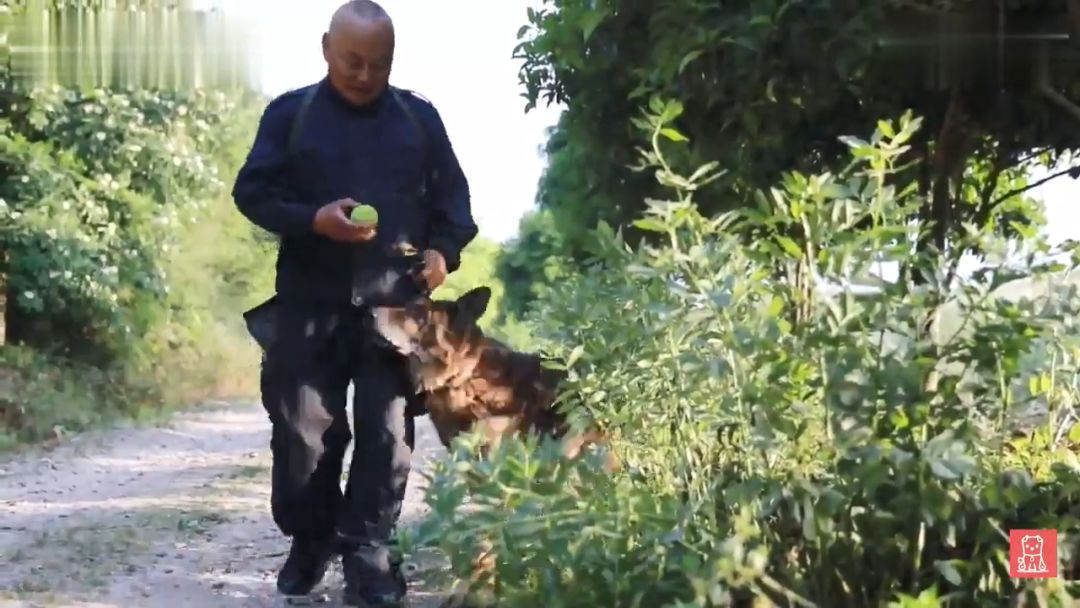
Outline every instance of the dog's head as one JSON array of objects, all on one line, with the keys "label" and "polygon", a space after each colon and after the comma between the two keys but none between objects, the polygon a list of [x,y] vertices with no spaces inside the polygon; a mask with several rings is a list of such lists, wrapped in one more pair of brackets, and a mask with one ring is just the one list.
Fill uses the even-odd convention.
[{"label": "dog's head", "polygon": [[414,374],[423,388],[433,389],[450,377],[463,373],[475,365],[475,347],[484,336],[477,322],[485,313],[492,292],[486,287],[476,287],[454,300],[437,300],[418,298],[403,306],[397,307],[382,306],[373,308],[374,331],[394,349],[412,360]]}]

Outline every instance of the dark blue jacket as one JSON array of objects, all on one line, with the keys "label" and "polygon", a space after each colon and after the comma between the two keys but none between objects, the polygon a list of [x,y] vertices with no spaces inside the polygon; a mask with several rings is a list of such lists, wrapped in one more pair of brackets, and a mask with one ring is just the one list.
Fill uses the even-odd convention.
[{"label": "dark blue jacket", "polygon": [[[412,119],[387,91],[373,103],[360,108],[349,105],[324,78],[321,82],[280,95],[265,107],[252,149],[239,172],[232,193],[239,211],[255,224],[281,237],[277,263],[276,292],[284,298],[344,302],[350,301],[352,281],[359,268],[379,264],[395,244],[404,240],[420,251],[430,248],[442,253],[451,272],[459,268],[461,251],[478,233],[471,214],[469,186],[450,143],[443,122],[433,105],[408,91],[397,90],[398,96],[412,110]],[[338,243],[312,232],[314,215],[320,206],[346,197],[374,206],[380,215],[376,239],[365,244]],[[288,147],[290,131],[305,94],[313,93],[292,151]],[[426,176],[426,195],[419,192]]]}]

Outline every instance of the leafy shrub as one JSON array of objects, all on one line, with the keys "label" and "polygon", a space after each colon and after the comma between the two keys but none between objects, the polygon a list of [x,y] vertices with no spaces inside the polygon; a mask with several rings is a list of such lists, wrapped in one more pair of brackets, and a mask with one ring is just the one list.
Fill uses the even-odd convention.
[{"label": "leafy shrub", "polygon": [[[1080,511],[1080,425],[1074,424],[1079,355],[1074,324],[1080,298],[1067,282],[1037,298],[1015,302],[994,297],[994,290],[1017,274],[1002,260],[957,286],[956,263],[918,246],[924,225],[916,214],[923,201],[913,188],[899,189],[909,142],[921,124],[910,116],[880,123],[870,142],[844,137],[855,160],[838,174],[786,174],[778,186],[757,197],[759,208],[704,218],[692,196],[717,173],[713,163],[682,177],[667,164],[659,142],[685,139],[670,126],[681,106],[656,102],[640,124],[652,137],[642,165],[678,195],[671,201],[652,200],[636,227],[665,236],[666,245],[630,249],[608,226],[596,229],[597,258],[576,277],[556,285],[537,313],[547,346],[563,354],[571,374],[562,406],[576,418],[596,420],[609,431],[625,470],[604,474],[596,457],[565,463],[551,444],[530,439],[506,441],[486,459],[478,458],[477,437],[463,438],[433,476],[427,499],[433,513],[413,541],[436,544],[450,555],[455,573],[464,577],[486,541],[495,547],[493,600],[511,606],[685,606],[748,605],[754,596],[782,605],[831,606],[1003,605],[1023,595],[1047,605],[1069,605],[1071,584],[1062,579],[1024,581],[1008,577],[1008,529],[1058,529],[1060,572],[1075,580]],[[900,266],[900,278],[863,295],[851,288],[884,260]],[[971,228],[954,249],[1005,250],[988,229]],[[1065,255],[1065,263],[1035,263],[1033,277],[1073,270],[1077,258]],[[1031,235],[1019,242],[1030,263],[1053,253]],[[948,305],[962,331],[943,332],[941,315]],[[735,236],[738,224],[758,235],[749,245]]]},{"label": "leafy shrub", "polygon": [[144,407],[155,399],[157,387],[148,381],[139,382],[124,376],[119,369],[104,369],[75,361],[44,355],[26,347],[6,346],[0,349],[0,452],[30,443],[36,444],[61,440],[74,433],[121,420],[151,418],[160,411]]},{"label": "leafy shrub", "polygon": [[[33,369],[42,368],[42,357],[50,359],[60,375],[85,368],[100,373],[113,388],[99,392],[88,374],[83,397],[62,408],[57,400],[22,392],[16,407],[26,410],[15,426],[5,423],[7,432],[30,441],[49,434],[54,426],[80,429],[110,413],[137,413],[141,409],[217,396],[251,394],[256,387],[258,351],[245,332],[239,312],[272,291],[272,245],[235,210],[228,196],[228,183],[247,151],[263,101],[246,95],[204,91],[176,92],[145,90],[76,90],[54,87],[11,91],[5,119],[0,124],[0,283],[7,282],[7,341],[35,350]],[[12,349],[7,367],[29,360]],[[14,366],[17,375],[29,370]]]},{"label": "leafy shrub", "polygon": [[24,313],[22,327],[10,328],[29,338],[63,343],[77,354],[104,364],[123,358],[160,318],[161,303],[167,296],[166,261],[177,240],[181,225],[199,219],[198,212],[222,185],[209,158],[210,150],[196,147],[208,137],[209,123],[228,118],[225,96],[200,97],[191,104],[199,112],[148,92],[125,93],[100,91],[80,92],[57,88],[32,91],[22,103],[13,104],[11,120],[0,125],[0,158],[6,178],[1,190],[0,248],[8,253],[8,279],[15,301],[7,303]]}]

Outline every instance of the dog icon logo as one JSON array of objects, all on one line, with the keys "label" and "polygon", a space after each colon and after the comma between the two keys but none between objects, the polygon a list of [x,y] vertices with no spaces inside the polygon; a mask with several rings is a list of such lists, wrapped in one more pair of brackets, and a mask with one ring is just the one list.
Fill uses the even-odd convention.
[{"label": "dog icon logo", "polygon": [[1010,576],[1014,578],[1055,578],[1057,574],[1057,534],[1055,530],[1010,530],[1010,553],[1009,564]]},{"label": "dog icon logo", "polygon": [[1017,560],[1017,572],[1043,574],[1048,571],[1043,553],[1044,542],[1040,536],[1028,534],[1021,537],[1020,554]]}]

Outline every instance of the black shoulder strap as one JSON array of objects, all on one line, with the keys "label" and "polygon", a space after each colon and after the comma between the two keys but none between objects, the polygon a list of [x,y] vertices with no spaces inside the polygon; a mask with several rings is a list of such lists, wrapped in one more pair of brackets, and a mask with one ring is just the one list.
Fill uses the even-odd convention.
[{"label": "black shoulder strap", "polygon": [[301,101],[301,105],[293,119],[293,120],[287,144],[287,154],[291,157],[295,155],[297,142],[302,131],[304,121],[315,95],[318,90],[318,86],[312,86],[304,95]]},{"label": "black shoulder strap", "polygon": [[402,98],[401,94],[397,88],[391,86],[390,92],[398,105],[406,115],[407,119],[411,122],[419,137],[423,159],[427,157],[427,148],[428,144],[427,137],[427,133],[422,124],[416,116],[407,102]]},{"label": "black shoulder strap", "polygon": [[[403,99],[399,90],[395,87],[390,87],[390,91],[394,99],[405,114],[407,118],[412,124],[418,135],[421,149],[421,157],[426,164],[428,157],[428,135],[422,124],[413,111],[408,103]],[[417,195],[420,199],[424,199],[427,193],[427,188],[429,180],[434,179],[428,170],[424,170],[418,188]]]}]

